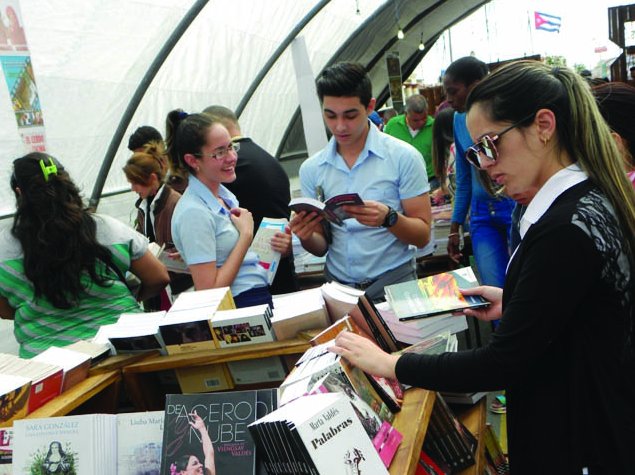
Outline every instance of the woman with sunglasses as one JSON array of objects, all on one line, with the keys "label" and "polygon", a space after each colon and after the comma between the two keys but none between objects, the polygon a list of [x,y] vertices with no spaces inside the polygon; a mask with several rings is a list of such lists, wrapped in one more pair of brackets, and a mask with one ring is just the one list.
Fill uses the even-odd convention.
[{"label": "woman with sunglasses", "polygon": [[492,179],[512,191],[532,194],[521,224],[522,241],[510,261],[504,288],[482,287],[463,292],[482,295],[492,302],[486,310],[465,310],[466,314],[485,320],[503,317],[488,345],[467,351],[433,356],[406,354],[400,357],[385,354],[369,341],[346,332],[337,337],[334,350],[364,370],[383,376],[395,376],[402,382],[434,390],[459,391],[507,390],[507,418],[510,465],[512,474],[627,474],[635,471],[635,276],[635,191],[623,171],[621,155],[586,83],[579,75],[567,69],[553,68],[539,62],[521,61],[502,68],[477,85],[468,97],[467,125],[472,136],[478,138],[468,155],[473,164],[485,170]]},{"label": "woman with sunglasses", "polygon": [[[181,173],[189,174],[189,185],[175,209],[172,221],[172,236],[177,249],[190,269],[196,290],[230,286],[236,305],[242,307],[267,303],[272,304],[271,295],[268,288],[266,270],[260,266],[257,254],[249,250],[254,234],[253,217],[249,211],[240,207],[236,198],[223,184],[236,179],[235,169],[239,144],[232,142],[229,132],[222,124],[206,114],[188,114],[180,110],[174,110],[167,115],[167,133],[168,153],[174,169]],[[278,233],[272,240],[272,248],[285,254],[291,246],[291,236]]]},{"label": "woman with sunglasses", "polygon": [[78,189],[62,165],[55,159],[44,153],[31,153],[14,161],[10,185],[16,197],[17,205],[12,227],[0,233],[0,317],[14,319],[14,334],[20,345],[20,357],[32,357],[51,346],[66,346],[77,340],[92,338],[101,325],[115,323],[121,313],[142,312],[126,284],[125,273],[130,271],[142,281],[138,299],[146,299],[159,293],[169,282],[167,270],[148,250],[147,238],[111,217],[91,213],[85,208]]}]

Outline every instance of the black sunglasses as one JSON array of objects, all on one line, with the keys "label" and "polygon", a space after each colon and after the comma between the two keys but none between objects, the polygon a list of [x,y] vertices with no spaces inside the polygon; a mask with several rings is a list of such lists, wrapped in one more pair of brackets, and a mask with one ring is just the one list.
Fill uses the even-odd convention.
[{"label": "black sunglasses", "polygon": [[469,163],[478,169],[483,169],[483,159],[486,159],[490,162],[495,162],[498,158],[498,151],[496,147],[497,141],[507,132],[519,126],[535,115],[533,112],[532,114],[506,128],[497,134],[492,135],[486,134],[482,136],[479,140],[469,147],[466,151],[465,156]]}]

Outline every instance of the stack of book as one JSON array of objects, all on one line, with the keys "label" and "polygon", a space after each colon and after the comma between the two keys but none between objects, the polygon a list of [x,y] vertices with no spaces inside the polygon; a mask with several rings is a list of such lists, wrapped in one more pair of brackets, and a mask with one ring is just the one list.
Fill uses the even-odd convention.
[{"label": "stack of book", "polygon": [[[159,331],[166,344],[166,353],[171,354],[179,354],[200,351],[212,351],[220,346],[212,329],[212,321],[217,311],[235,309],[235,304],[229,287],[223,287],[198,291],[184,292],[179,295],[168,312],[164,320],[159,327]],[[196,393],[212,391],[221,391],[233,388],[234,386],[227,364],[214,364],[174,370],[181,389],[185,393]]]},{"label": "stack of book", "polygon": [[101,326],[92,341],[99,344],[111,344],[112,352],[117,354],[124,353],[135,353],[156,350],[160,351],[165,354],[165,345],[159,331],[159,326],[165,317],[166,311],[160,311],[149,313],[141,313],[121,314],[116,323]]},{"label": "stack of book", "polygon": [[62,367],[50,363],[35,361],[32,359],[23,359],[14,355],[0,354],[0,379],[8,378],[10,376],[14,376],[28,379],[30,383],[30,387],[28,393],[28,402],[26,407],[29,413],[37,409],[50,400],[59,395],[62,391],[62,387],[64,375],[64,371]]},{"label": "stack of book", "polygon": [[13,426],[13,473],[74,474],[108,475],[114,472],[120,475],[136,475],[140,473],[159,473],[163,428],[164,411],[113,415],[105,414],[80,415],[51,418],[16,420]]},{"label": "stack of book", "polygon": [[455,473],[473,465],[475,461],[475,453],[478,443],[476,439],[455,416],[441,395],[437,395],[424,441],[423,450],[445,473]]},{"label": "stack of book", "polygon": [[412,344],[443,332],[457,333],[468,329],[466,316],[452,314],[468,308],[477,308],[489,305],[487,301],[479,296],[464,296],[459,289],[471,288],[479,285],[473,271],[470,267],[466,267],[416,280],[385,286],[387,303],[382,304],[378,307],[397,340],[405,343]]},{"label": "stack of book", "polygon": [[11,475],[14,473],[12,468],[13,436],[13,428],[4,428],[0,430],[0,475]]},{"label": "stack of book", "polygon": [[[214,336],[220,348],[232,348],[242,346],[275,341],[275,336],[272,330],[272,310],[267,304],[231,310],[220,310],[216,312],[212,320]],[[278,355],[270,357],[228,362],[227,365],[234,384],[239,385],[264,383],[283,380],[287,374],[286,366]]]},{"label": "stack of book", "polygon": [[63,368],[62,392],[66,391],[75,385],[87,378],[89,369],[91,364],[91,360],[90,355],[65,348],[51,347],[36,356],[30,361],[32,361]]},{"label": "stack of book", "polygon": [[297,334],[303,331],[315,329],[322,329],[326,327],[331,323],[327,312],[325,306],[320,289],[316,288],[280,295],[273,296],[273,317],[271,318],[272,328],[277,340],[283,340],[295,338]]},{"label": "stack of book", "polygon": [[9,422],[16,419],[20,419],[26,416],[28,412],[28,405],[29,397],[32,381],[28,378],[23,376],[7,375],[0,376],[0,423],[4,425]]},{"label": "stack of book", "polygon": [[294,400],[250,425],[249,429],[264,459],[266,471],[272,474],[319,474],[364,473],[379,475],[388,473],[384,463],[380,458],[348,398],[341,393],[329,393],[305,396]]},{"label": "stack of book", "polygon": [[479,308],[489,305],[489,302],[480,296],[466,296],[461,293],[461,289],[472,288],[479,285],[471,266],[459,269],[450,271],[416,280],[389,285],[385,287],[386,298],[399,321],[404,321],[429,318],[434,316],[451,314],[468,308]]},{"label": "stack of book", "polygon": [[276,391],[271,389],[209,393],[205,394],[170,394],[166,396],[161,465],[161,474],[185,473],[185,467],[195,461],[207,469],[204,473],[229,474],[253,474],[258,468],[258,474],[264,473],[263,468],[258,466],[256,447],[248,426],[261,417],[265,416],[276,408]]}]

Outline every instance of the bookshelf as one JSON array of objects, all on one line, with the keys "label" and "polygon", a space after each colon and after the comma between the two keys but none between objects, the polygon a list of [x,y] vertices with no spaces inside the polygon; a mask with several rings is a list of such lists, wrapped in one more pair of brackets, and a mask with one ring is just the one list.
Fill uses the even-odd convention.
[{"label": "bookshelf", "polygon": [[208,350],[164,356],[160,355],[151,356],[138,362],[127,365],[122,368],[126,392],[134,406],[136,411],[159,410],[164,406],[164,392],[156,377],[156,373],[163,371],[237,361],[279,356],[295,355],[304,353],[310,346],[307,340],[302,338],[285,340],[242,346],[234,348]]}]

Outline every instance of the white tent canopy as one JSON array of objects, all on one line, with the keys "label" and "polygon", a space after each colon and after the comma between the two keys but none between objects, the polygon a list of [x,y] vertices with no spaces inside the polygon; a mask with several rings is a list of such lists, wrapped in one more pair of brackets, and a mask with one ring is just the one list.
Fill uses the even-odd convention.
[{"label": "white tent canopy", "polygon": [[[198,0],[0,0],[0,5],[12,4],[20,9],[43,115],[48,153],[60,159],[88,198],[96,190],[98,199],[102,190],[94,188],[104,161],[113,160],[102,191],[108,194],[129,188],[121,169],[130,154],[126,147],[128,137],[139,125],[151,125],[164,132],[165,115],[177,107],[193,113],[215,103],[239,110],[243,132],[276,156],[306,156],[301,130],[297,125],[299,103],[289,42],[299,35],[305,39],[314,75],[337,60],[359,61],[368,68],[380,105],[387,97],[386,52],[399,51],[403,76],[408,76],[426,52],[417,50],[421,39],[429,45],[447,28],[487,2],[480,0],[324,0],[320,1],[298,0]],[[4,163],[0,170],[0,216],[14,212],[14,200],[8,185],[12,160],[25,153],[6,84],[0,84],[0,158]],[[156,59],[180,24],[186,26],[164,61]],[[395,36],[399,24],[407,36],[399,42]],[[146,75],[156,65],[156,75]],[[201,9],[194,17],[193,7]]]}]

